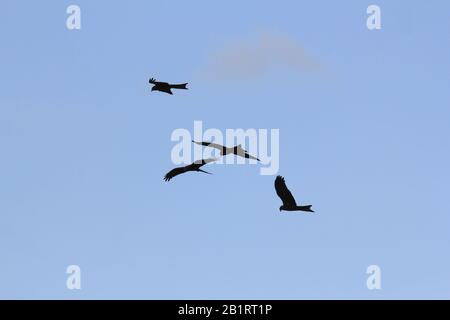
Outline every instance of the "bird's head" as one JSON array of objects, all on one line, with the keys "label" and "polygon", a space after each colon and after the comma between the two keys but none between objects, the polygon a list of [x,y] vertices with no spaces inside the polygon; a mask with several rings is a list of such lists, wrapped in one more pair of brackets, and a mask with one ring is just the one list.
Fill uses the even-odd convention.
[{"label": "bird's head", "polygon": [[151,91],[155,91],[155,88],[156,84],[157,84],[155,79],[154,78],[150,78],[149,80],[149,84],[155,85],[151,88]]}]

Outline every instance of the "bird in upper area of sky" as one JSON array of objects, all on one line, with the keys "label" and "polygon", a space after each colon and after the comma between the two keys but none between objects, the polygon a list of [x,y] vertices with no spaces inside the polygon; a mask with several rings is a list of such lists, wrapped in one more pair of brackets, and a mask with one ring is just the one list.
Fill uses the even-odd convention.
[{"label": "bird in upper area of sky", "polygon": [[243,149],[241,144],[238,145],[233,147],[225,147],[225,146],[210,142],[200,142],[192,141],[193,143],[204,146],[215,148],[219,150],[220,150],[220,155],[222,156],[230,154],[234,154],[242,157],[255,160],[260,161],[258,158],[251,155],[244,149]]},{"label": "bird in upper area of sky", "polygon": [[167,173],[164,177],[164,181],[169,181],[176,176],[190,171],[198,172],[202,172],[208,174],[212,174],[208,172],[201,169],[200,168],[205,165],[207,164],[219,160],[216,158],[209,158],[207,159],[198,160],[193,163],[183,167],[180,167],[173,169]]},{"label": "bird in upper area of sky", "polygon": [[277,176],[275,180],[275,187],[277,195],[279,196],[283,203],[283,205],[279,207],[280,213],[282,210],[289,211],[298,211],[315,212],[311,209],[312,205],[310,205],[298,206],[292,194],[286,186],[284,177],[280,176]]},{"label": "bird in upper area of sky", "polygon": [[188,89],[187,86],[188,83],[178,84],[170,84],[166,82],[159,82],[157,81],[153,78],[152,77],[149,81],[149,83],[154,85],[151,90],[152,91],[159,91],[167,93],[172,95],[173,94],[171,90],[172,89],[183,89],[187,90]]}]

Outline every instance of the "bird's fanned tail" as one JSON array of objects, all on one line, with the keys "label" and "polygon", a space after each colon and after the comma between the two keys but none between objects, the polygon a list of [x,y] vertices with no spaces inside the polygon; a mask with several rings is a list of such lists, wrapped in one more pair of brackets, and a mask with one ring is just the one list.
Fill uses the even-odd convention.
[{"label": "bird's fanned tail", "polygon": [[212,174],[209,172],[205,171],[201,169],[198,169],[198,171],[208,174]]},{"label": "bird's fanned tail", "polygon": [[297,210],[309,212],[315,212],[312,209],[312,205],[306,205],[304,206],[299,206],[295,207],[297,208]]},{"label": "bird's fanned tail", "polygon": [[171,84],[170,87],[176,89],[183,89],[188,90],[187,85],[189,83],[186,83],[182,84]]}]

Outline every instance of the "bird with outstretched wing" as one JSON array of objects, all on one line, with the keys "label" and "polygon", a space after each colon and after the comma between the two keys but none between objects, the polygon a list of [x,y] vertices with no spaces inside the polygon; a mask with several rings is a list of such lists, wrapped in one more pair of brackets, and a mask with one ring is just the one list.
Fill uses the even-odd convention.
[{"label": "bird with outstretched wing", "polygon": [[243,149],[241,144],[238,145],[233,147],[227,147],[216,143],[204,141],[200,142],[195,142],[197,141],[192,140],[193,143],[204,146],[209,147],[211,147],[220,150],[220,155],[222,156],[230,154],[238,155],[239,156],[249,159],[260,161],[258,158],[251,155],[244,149]]},{"label": "bird with outstretched wing", "polygon": [[279,209],[281,213],[282,210],[287,211],[298,211],[315,212],[311,209],[312,205],[298,206],[295,199],[289,189],[287,188],[284,177],[280,176],[277,176],[274,183],[276,192],[279,197],[282,200],[283,204]]},{"label": "bird with outstretched wing", "polygon": [[165,181],[169,181],[176,176],[190,171],[197,172],[202,172],[208,174],[212,174],[208,172],[201,169],[200,168],[205,165],[209,163],[213,162],[217,160],[217,158],[209,158],[207,159],[198,160],[193,163],[183,167],[174,168],[165,175],[164,178]]},{"label": "bird with outstretched wing", "polygon": [[171,90],[172,89],[182,89],[186,90],[188,89],[187,86],[188,83],[178,84],[170,84],[166,82],[159,82],[157,81],[153,78],[152,77],[149,81],[149,83],[154,85],[151,90],[152,91],[159,91],[167,93],[171,95],[173,94]]}]

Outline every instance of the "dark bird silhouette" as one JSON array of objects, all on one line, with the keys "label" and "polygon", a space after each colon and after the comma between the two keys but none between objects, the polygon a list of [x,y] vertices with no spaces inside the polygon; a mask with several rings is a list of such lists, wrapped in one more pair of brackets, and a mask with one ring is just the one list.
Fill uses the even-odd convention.
[{"label": "dark bird silhouette", "polygon": [[193,163],[183,167],[179,167],[172,170],[167,173],[164,177],[164,181],[169,181],[176,176],[190,171],[202,172],[208,174],[212,174],[201,169],[200,168],[204,165],[213,162],[217,160],[216,158],[209,158],[207,159],[198,160]]},{"label": "dark bird silhouette", "polygon": [[283,205],[279,207],[280,213],[282,210],[289,211],[298,211],[315,212],[311,209],[312,205],[298,206],[292,194],[286,186],[284,178],[282,176],[278,176],[275,180],[275,187],[277,195],[279,196],[283,203]]},{"label": "dark bird silhouette", "polygon": [[178,84],[171,84],[164,82],[158,82],[153,78],[152,77],[149,81],[149,83],[154,85],[151,90],[152,91],[159,91],[167,93],[172,95],[173,94],[171,90],[172,89],[183,89],[187,90],[188,89],[187,86],[188,83]]},{"label": "dark bird silhouette", "polygon": [[219,150],[220,150],[220,155],[222,156],[230,154],[234,154],[242,157],[255,160],[260,161],[258,158],[251,155],[244,149],[243,149],[241,144],[238,145],[233,147],[225,147],[225,146],[210,142],[200,142],[192,141],[193,143],[204,146],[215,148]]}]

